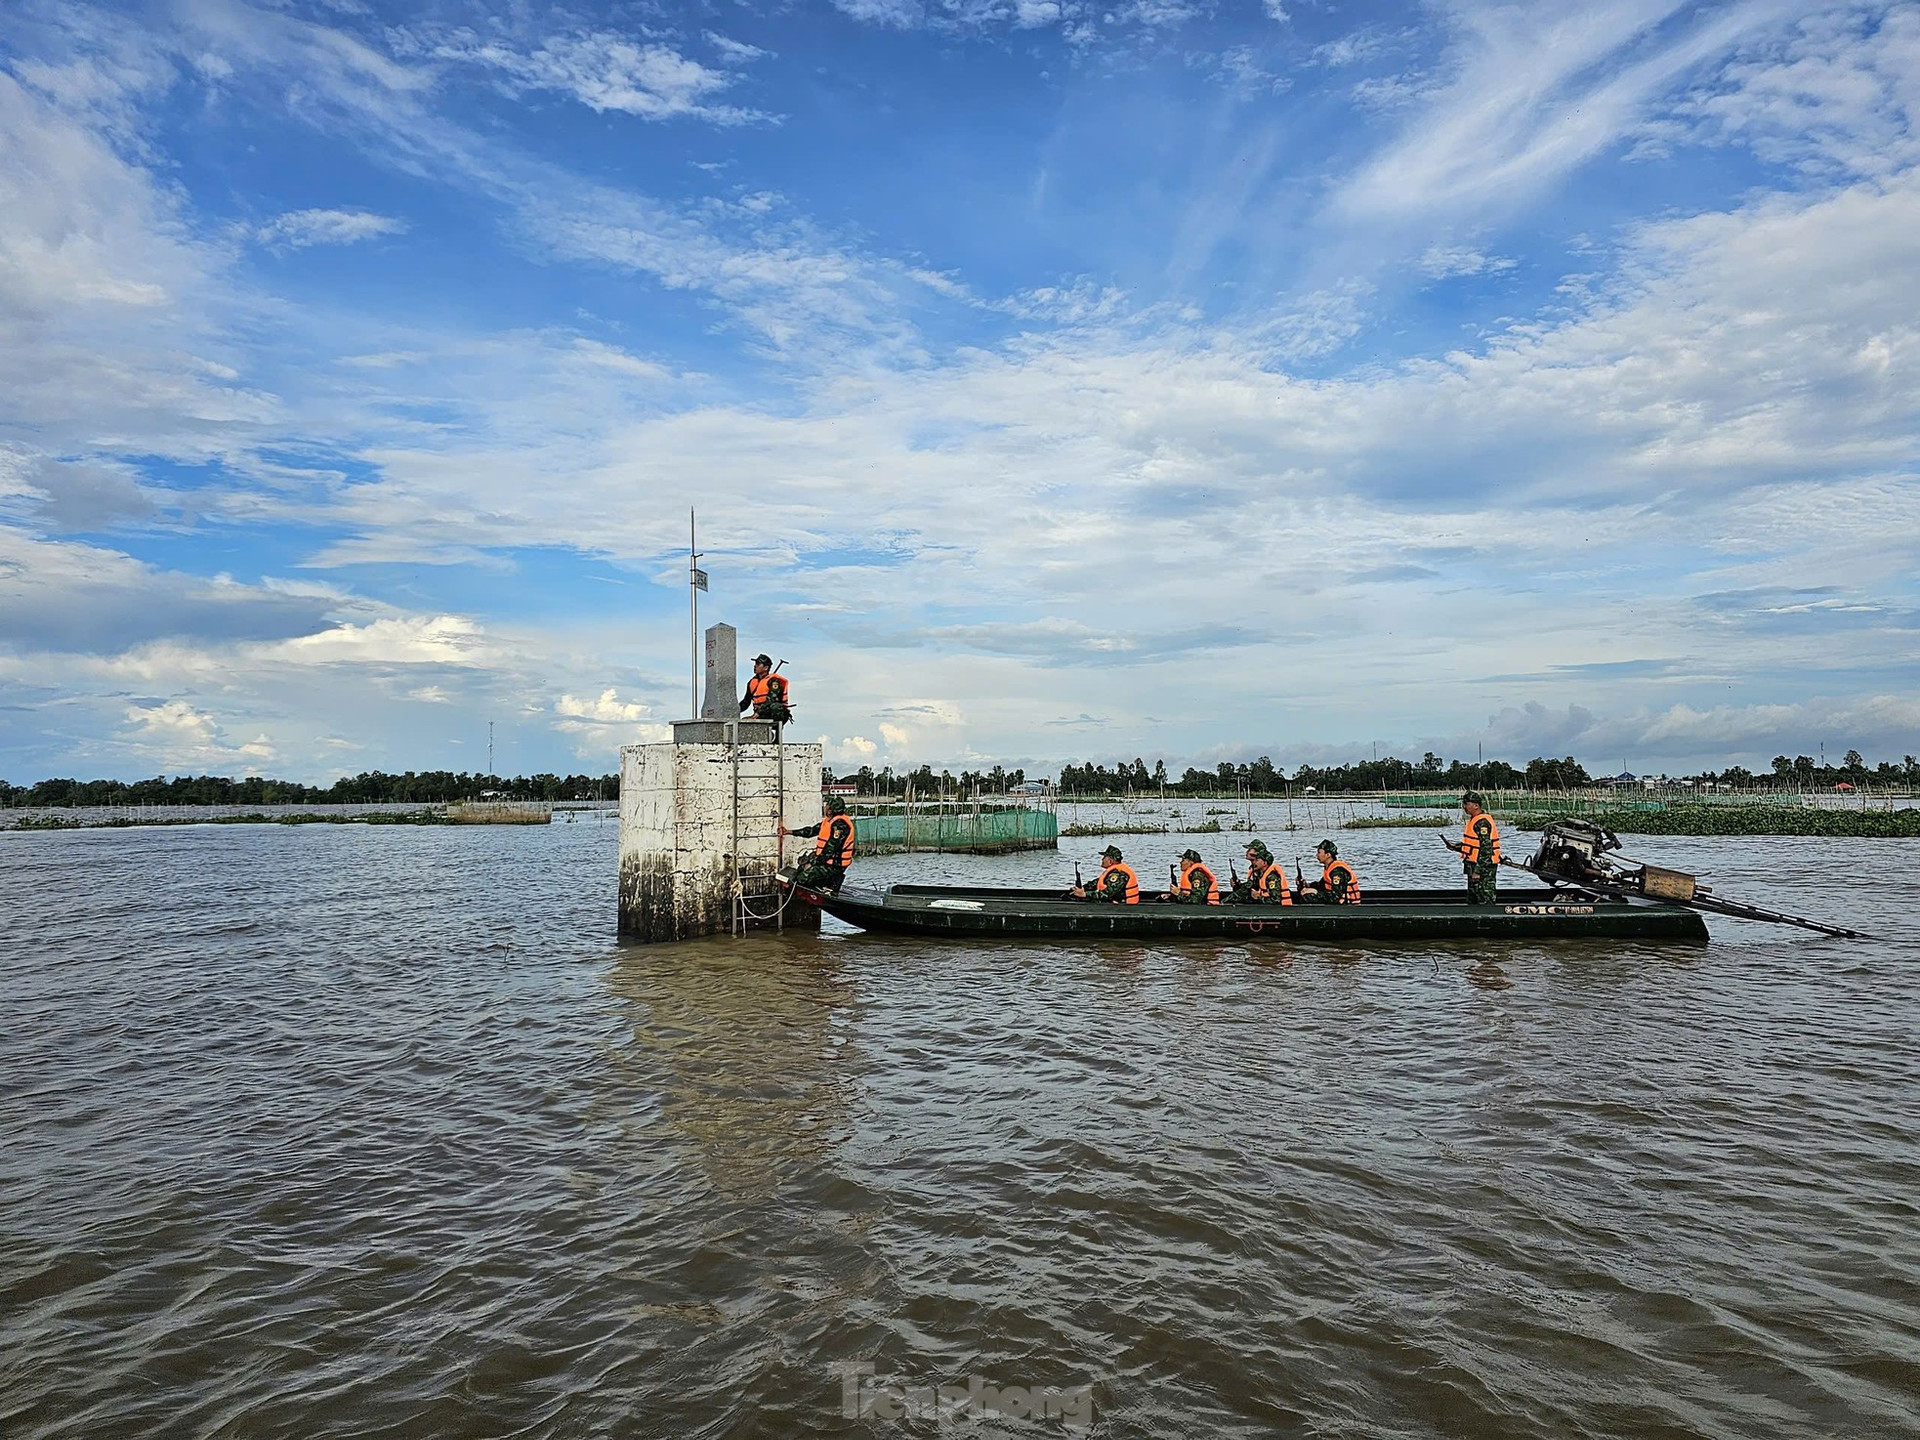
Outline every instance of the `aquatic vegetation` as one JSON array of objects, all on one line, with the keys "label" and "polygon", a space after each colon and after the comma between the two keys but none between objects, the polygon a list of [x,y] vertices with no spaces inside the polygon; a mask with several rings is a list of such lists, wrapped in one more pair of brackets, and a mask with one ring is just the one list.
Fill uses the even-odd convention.
[{"label": "aquatic vegetation", "polygon": [[[1727,836],[1754,835],[1920,839],[1920,808],[1873,810],[1866,809],[1746,805],[1732,806],[1678,803],[1655,810],[1599,808],[1582,817],[1624,834],[1695,836]],[[1522,811],[1498,817],[1513,829],[1536,830],[1557,816]]]}]

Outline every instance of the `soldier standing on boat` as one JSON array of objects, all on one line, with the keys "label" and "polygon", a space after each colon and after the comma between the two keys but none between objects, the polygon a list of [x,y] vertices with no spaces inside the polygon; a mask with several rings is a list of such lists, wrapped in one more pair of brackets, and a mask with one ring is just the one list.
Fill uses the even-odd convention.
[{"label": "soldier standing on boat", "polygon": [[1293,902],[1292,892],[1283,870],[1275,863],[1273,855],[1264,841],[1255,839],[1248,842],[1244,852],[1249,868],[1248,875],[1234,887],[1231,893],[1233,904],[1271,904],[1291,906]]},{"label": "soldier standing on boat", "polygon": [[1495,902],[1500,858],[1500,844],[1497,824],[1485,810],[1485,799],[1480,792],[1469,790],[1462,797],[1461,804],[1466,817],[1461,841],[1456,842],[1441,836],[1443,843],[1461,855],[1469,904],[1490,904]]},{"label": "soldier standing on boat", "polygon": [[1188,848],[1180,857],[1180,870],[1175,889],[1167,893],[1165,899],[1179,903],[1217,905],[1221,903],[1218,882],[1210,868],[1205,865],[1197,851]]},{"label": "soldier standing on boat", "polygon": [[748,681],[740,709],[744,712],[751,707],[753,718],[785,723],[791,720],[789,683],[786,677],[773,673],[773,660],[763,652],[754,658],[753,677]]},{"label": "soldier standing on boat", "polygon": [[1122,852],[1117,846],[1109,845],[1101,854],[1102,873],[1091,884],[1074,886],[1069,893],[1077,898],[1132,905],[1138,905],[1140,894],[1137,875],[1124,861]]},{"label": "soldier standing on boat", "polygon": [[804,839],[818,836],[815,850],[796,864],[792,884],[836,895],[840,890],[853,857],[855,842],[855,826],[839,796],[829,796],[825,802],[825,814],[818,825],[795,831],[781,826],[781,835]]},{"label": "soldier standing on boat", "polygon": [[1322,840],[1316,850],[1316,858],[1323,864],[1323,874],[1320,880],[1304,883],[1299,890],[1302,903],[1361,904],[1361,893],[1356,874],[1349,864],[1338,859],[1338,846],[1331,840]]}]

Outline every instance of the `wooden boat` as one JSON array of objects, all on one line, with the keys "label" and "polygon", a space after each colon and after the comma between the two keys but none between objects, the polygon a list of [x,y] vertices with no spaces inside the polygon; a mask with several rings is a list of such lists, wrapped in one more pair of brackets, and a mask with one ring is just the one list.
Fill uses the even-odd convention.
[{"label": "wooden boat", "polygon": [[1369,891],[1360,906],[1198,905],[1145,902],[1132,906],[1074,900],[1059,890],[900,884],[883,892],[846,886],[837,895],[792,886],[795,897],[862,929],[930,937],[1047,937],[1154,939],[1209,938],[1254,942],[1337,943],[1477,939],[1519,940],[1587,939],[1704,946],[1710,937],[1700,914],[1686,907],[1640,896],[1591,895],[1536,888],[1504,892],[1494,904],[1469,906],[1460,890]]}]

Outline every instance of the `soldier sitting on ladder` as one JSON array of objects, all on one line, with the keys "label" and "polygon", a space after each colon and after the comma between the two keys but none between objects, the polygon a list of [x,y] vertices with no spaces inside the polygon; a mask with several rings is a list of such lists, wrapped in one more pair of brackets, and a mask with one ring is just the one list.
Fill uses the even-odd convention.
[{"label": "soldier sitting on ladder", "polygon": [[784,724],[792,719],[789,684],[786,678],[773,672],[773,661],[769,655],[762,653],[754,658],[753,677],[749,680],[740,708],[744,712],[751,706],[753,718]]},{"label": "soldier sitting on ladder", "polygon": [[847,815],[844,803],[835,795],[824,800],[826,814],[817,826],[796,830],[781,827],[781,834],[804,839],[818,837],[815,849],[795,866],[792,883],[796,886],[833,894],[839,892],[854,854],[855,829],[853,820]]}]

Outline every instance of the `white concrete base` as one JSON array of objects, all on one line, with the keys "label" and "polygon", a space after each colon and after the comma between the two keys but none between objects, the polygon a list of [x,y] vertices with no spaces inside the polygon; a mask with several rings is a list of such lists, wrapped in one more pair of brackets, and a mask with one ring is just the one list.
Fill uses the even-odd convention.
[{"label": "white concrete base", "polygon": [[[783,861],[776,827],[806,828],[821,819],[822,750],[818,744],[664,744],[626,746],[621,750],[619,932],[646,941],[669,941],[727,932],[733,924],[736,873],[744,875],[749,907],[769,917],[779,901],[764,881]],[[817,928],[821,912],[814,905],[790,904],[780,920],[787,927]],[[812,842],[792,841],[785,848],[794,857]],[[774,920],[749,921],[754,928],[772,928]]]}]

